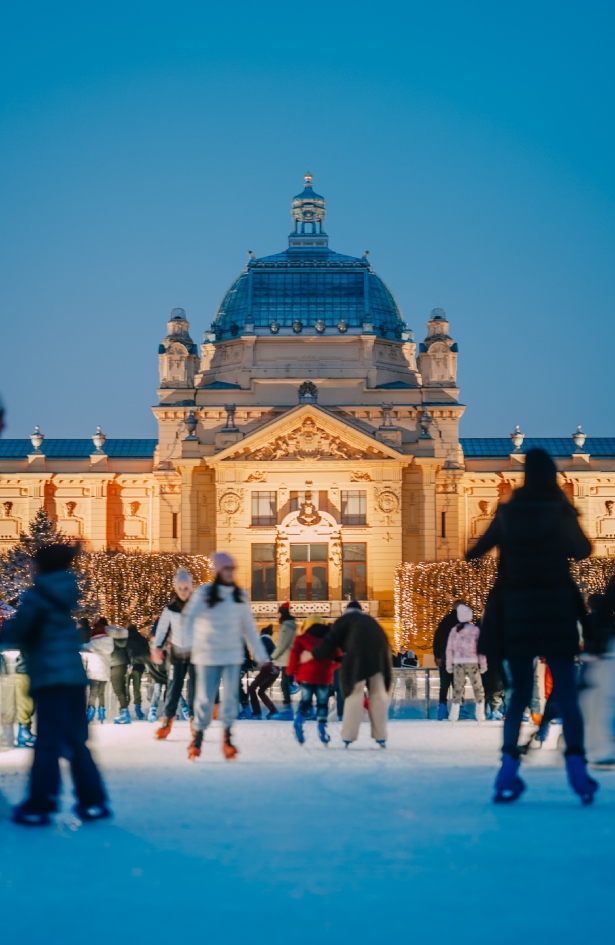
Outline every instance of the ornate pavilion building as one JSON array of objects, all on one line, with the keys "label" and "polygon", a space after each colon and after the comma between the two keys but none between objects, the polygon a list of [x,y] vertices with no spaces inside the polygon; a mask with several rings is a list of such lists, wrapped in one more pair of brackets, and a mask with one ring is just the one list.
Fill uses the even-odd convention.
[{"label": "ornate pavilion building", "polygon": [[374,271],[366,254],[358,258],[331,251],[325,228],[325,200],[313,190],[309,173],[303,191],[292,202],[292,229],[284,252],[250,260],[226,294],[200,346],[193,341],[184,309],[173,309],[159,353],[158,440],[113,440],[98,431],[92,440],[48,440],[37,430],[29,440],[0,440],[0,549],[10,547],[39,507],[44,506],[67,535],[81,539],[86,548],[208,554],[217,548],[231,551],[239,562],[239,581],[251,590],[254,612],[264,617],[275,612],[278,601],[290,599],[296,612],[339,613],[345,599],[360,598],[372,613],[392,617],[394,569],[400,561],[432,561],[460,557],[486,528],[499,501],[505,500],[522,476],[525,447],[541,444],[557,459],[564,488],[575,502],[598,555],[615,555],[615,439],[587,439],[580,429],[571,439],[525,440],[520,430],[504,439],[459,439],[458,426],[463,411],[456,382],[457,350],[444,310],[432,310],[424,340],[417,346],[389,289]]}]

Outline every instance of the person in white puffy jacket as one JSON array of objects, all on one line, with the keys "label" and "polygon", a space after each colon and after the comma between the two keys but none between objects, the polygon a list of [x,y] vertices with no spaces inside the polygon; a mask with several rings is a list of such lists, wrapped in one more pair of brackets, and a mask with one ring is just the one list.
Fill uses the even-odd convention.
[{"label": "person in white puffy jacket", "polygon": [[191,641],[184,628],[184,612],[193,590],[192,576],[185,568],[179,567],[174,579],[174,593],[171,601],[163,610],[157,623],[154,641],[153,660],[162,663],[166,651],[170,663],[171,675],[165,697],[165,703],[160,719],[161,725],[156,731],[156,739],[166,739],[170,733],[180,700],[185,679],[188,674],[188,702],[189,716],[193,717],[194,685],[194,671],[190,659]]},{"label": "person in white puffy jacket", "polygon": [[82,645],[82,650],[86,655],[86,670],[88,678],[89,689],[87,714],[88,722],[92,722],[95,716],[98,701],[98,718],[101,723],[105,721],[105,697],[106,687],[111,677],[111,657],[114,647],[114,640],[107,632],[106,626],[98,625],[91,632],[90,641]]},{"label": "person in white puffy jacket", "polygon": [[459,604],[456,611],[458,622],[452,629],[449,635],[446,650],[446,670],[453,675],[453,699],[449,719],[454,722],[458,720],[465,687],[466,677],[470,679],[474,692],[476,703],[476,721],[485,721],[485,698],[481,674],[487,670],[487,662],[484,656],[478,654],[477,648],[480,629],[472,623],[473,615],[471,608],[464,604]]},{"label": "person in white puffy jacket", "polygon": [[216,575],[213,583],[197,588],[183,611],[184,631],[191,644],[191,657],[195,670],[195,690],[193,735],[187,755],[191,761],[200,755],[204,732],[211,722],[216,695],[221,682],[223,686],[220,716],[224,726],[223,753],[228,760],[235,757],[237,750],[231,741],[231,727],[238,714],[240,672],[245,656],[244,645],[248,646],[257,662],[270,666],[267,653],[259,637],[247,597],[234,581],[235,561],[229,554],[215,552],[212,557]]}]

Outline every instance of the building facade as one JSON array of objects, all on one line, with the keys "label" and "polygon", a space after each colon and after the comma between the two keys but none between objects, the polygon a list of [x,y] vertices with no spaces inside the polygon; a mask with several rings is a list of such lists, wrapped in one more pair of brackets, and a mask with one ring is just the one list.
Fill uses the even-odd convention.
[{"label": "building facade", "polygon": [[276,610],[278,601],[291,600],[298,613],[318,610],[335,616],[348,598],[356,598],[386,621],[392,617],[394,568],[401,561],[433,561],[460,557],[486,528],[500,501],[505,501],[522,477],[525,449],[542,444],[557,459],[563,487],[577,506],[598,555],[615,555],[615,439],[587,439],[580,430],[570,439],[525,440],[520,431],[504,439],[460,439],[458,427],[463,411],[456,380],[458,350],[443,309],[431,311],[424,340],[417,346],[389,289],[375,273],[366,254],[360,259],[331,251],[325,229],[325,203],[306,174],[304,191],[291,201],[292,229],[285,251],[262,259],[250,254],[247,266],[228,290],[200,346],[193,341],[185,311],[174,309],[159,349],[160,386],[155,411],[159,432],[158,440],[112,440],[98,431],[91,441],[45,439],[37,430],[30,440],[0,440],[0,549],[9,548],[40,506],[44,506],[67,535],[81,540],[87,549],[208,554],[219,548],[232,552],[239,562],[239,581],[251,590],[254,611],[264,618]]}]

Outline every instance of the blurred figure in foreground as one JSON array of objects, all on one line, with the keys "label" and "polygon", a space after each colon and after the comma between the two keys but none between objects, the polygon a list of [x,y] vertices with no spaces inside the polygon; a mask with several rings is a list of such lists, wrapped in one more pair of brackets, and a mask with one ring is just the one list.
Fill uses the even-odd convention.
[{"label": "blurred figure in foreground", "polygon": [[231,727],[238,714],[240,672],[245,657],[244,644],[248,645],[256,661],[267,669],[273,669],[266,650],[260,640],[247,597],[234,581],[236,562],[229,554],[217,552],[211,555],[216,574],[214,581],[197,589],[190,598],[183,615],[184,623],[183,630],[186,640],[192,644],[191,649],[196,679],[194,707],[193,735],[188,752],[189,761],[200,756],[204,732],[211,722],[217,693],[221,683],[223,688],[220,715],[224,728],[222,749],[226,760],[233,760],[238,752],[232,741]]},{"label": "blurred figure in foreground", "polygon": [[582,655],[582,671],[580,691],[580,702],[586,728],[587,753],[590,763],[597,767],[608,768],[615,767],[615,576],[610,582],[604,594],[593,594],[589,596],[590,613],[584,624],[584,651]]},{"label": "blurred figure in foreground", "polygon": [[47,825],[51,814],[57,811],[60,788],[59,758],[69,759],[77,800],[75,811],[82,820],[97,820],[110,816],[102,780],[87,746],[86,686],[87,678],[80,654],[80,632],[72,615],[78,604],[78,588],[72,565],[79,549],[68,545],[49,544],[40,548],[33,557],[33,586],[27,589],[13,618],[3,623],[0,645],[20,647],[25,657],[37,712],[37,734],[28,798],[12,812],[14,822],[26,825]]},{"label": "blurred figure in foreground", "polygon": [[553,676],[554,696],[561,714],[566,744],[566,764],[570,785],[586,805],[591,802],[598,785],[586,772],[583,724],[577,698],[575,671],[575,658],[579,651],[578,621],[585,615],[584,603],[570,572],[569,559],[579,560],[590,556],[591,544],[578,523],[578,514],[557,485],[555,463],[544,450],[532,449],[526,454],[524,486],[516,490],[509,502],[499,507],[494,520],[466,557],[471,561],[498,546],[500,550],[497,590],[485,612],[482,631],[496,636],[500,656],[508,658],[513,690],[505,721],[502,767],[496,780],[495,802],[515,801],[526,788],[519,775],[520,758],[518,739],[523,713],[531,701],[534,679],[534,658],[544,656]]},{"label": "blurred figure in foreground", "polygon": [[359,601],[351,601],[347,606],[343,615],[337,619],[329,632],[311,652],[304,651],[299,659],[302,664],[312,659],[319,660],[338,659],[338,650],[344,655],[340,670],[340,681],[344,698],[342,737],[346,748],[357,739],[363,715],[365,691],[366,685],[369,692],[369,713],[372,736],[380,747],[386,748],[388,707],[392,678],[392,658],[390,645],[384,631],[375,619],[363,612]]}]

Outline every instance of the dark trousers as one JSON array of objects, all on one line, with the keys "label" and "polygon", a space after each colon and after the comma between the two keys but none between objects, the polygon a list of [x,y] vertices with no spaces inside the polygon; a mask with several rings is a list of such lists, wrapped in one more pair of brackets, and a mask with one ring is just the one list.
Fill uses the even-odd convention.
[{"label": "dark trousers", "polygon": [[281,685],[283,700],[283,704],[285,708],[289,707],[291,704],[291,696],[290,687],[292,683],[293,677],[288,675],[286,666],[281,669]]},{"label": "dark trousers", "polygon": [[330,684],[324,685],[305,683],[300,683],[301,689],[301,697],[298,708],[298,713],[306,718],[312,706],[313,697],[316,696],[317,708],[317,717],[318,721],[327,721],[328,715],[328,705],[330,690]]},{"label": "dark trousers", "polygon": [[342,693],[341,688],[339,669],[334,672],[333,684],[334,694],[335,692],[337,714],[339,719],[342,719],[344,707],[344,697]]},{"label": "dark trousers", "polygon": [[[553,698],[559,709],[563,724],[563,731],[568,753],[584,754],[584,740],[583,723],[577,697],[575,661],[571,659],[548,659],[547,662],[553,678]],[[509,658],[509,664],[513,690],[504,725],[504,742],[503,751],[516,755],[518,738],[523,714],[531,702],[534,683],[534,660],[530,658]]]},{"label": "dark trousers", "polygon": [[493,711],[501,709],[504,701],[504,683],[497,668],[491,668],[490,666],[482,676],[483,685],[485,693],[485,703],[488,703]]},{"label": "dark trousers", "polygon": [[97,680],[89,680],[89,687],[88,706],[96,709],[97,703],[101,707],[105,707],[105,698],[106,682]]},{"label": "dark trousers", "polygon": [[131,671],[127,677],[127,686],[128,696],[130,696],[130,685],[132,681],[133,703],[140,706],[142,701],[141,690],[141,679],[145,667],[133,666]]},{"label": "dark trousers", "polygon": [[190,717],[192,718],[194,714],[194,669],[189,658],[181,659],[171,656],[171,662],[172,672],[170,681],[167,687],[163,716],[168,719],[175,717],[186,677],[188,675],[187,700]]},{"label": "dark trousers", "polygon": [[35,695],[37,718],[37,735],[31,772],[29,796],[26,803],[30,810],[38,812],[53,812],[57,810],[60,782],[59,758],[64,756],[70,763],[76,797],[82,805],[88,807],[101,805],[105,800],[105,792],[102,780],[86,743],[88,735],[85,688],[78,686],[54,686],[40,689]]},{"label": "dark trousers", "polygon": [[440,688],[439,697],[439,703],[446,705],[448,698],[449,689],[453,684],[453,674],[448,672],[447,671],[445,665],[440,665],[439,668]]},{"label": "dark trousers", "polygon": [[111,682],[113,690],[119,702],[120,710],[127,709],[129,704],[127,685],[127,665],[123,664],[111,667]]},{"label": "dark trousers", "polygon": [[261,707],[259,701],[259,697],[269,712],[276,712],[276,706],[268,696],[266,691],[273,683],[279,674],[279,669],[275,667],[271,669],[261,669],[249,687],[249,694],[250,702],[253,714],[257,715],[261,714]]}]

